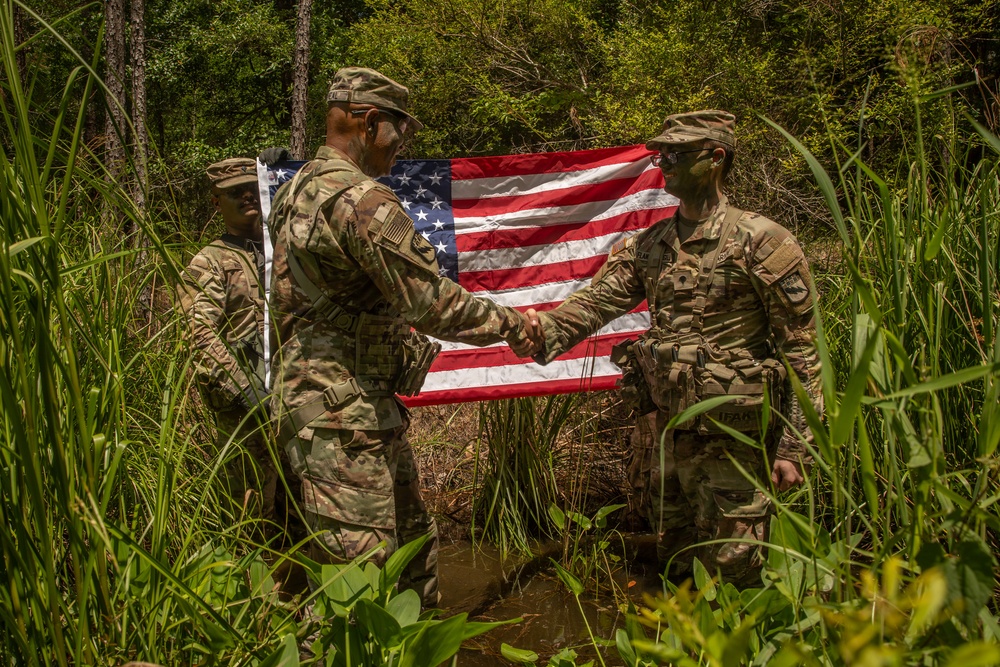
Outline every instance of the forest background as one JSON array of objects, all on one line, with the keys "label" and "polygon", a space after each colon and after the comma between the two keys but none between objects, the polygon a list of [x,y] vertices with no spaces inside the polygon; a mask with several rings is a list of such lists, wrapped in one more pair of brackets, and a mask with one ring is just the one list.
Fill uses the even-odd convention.
[{"label": "forest background", "polygon": [[[166,240],[200,232],[211,215],[203,171],[208,163],[234,156],[255,156],[264,146],[292,146],[297,158],[308,158],[323,141],[327,83],[342,65],[375,67],[411,88],[414,113],[427,125],[403,157],[438,158],[593,148],[639,143],[656,134],[666,114],[702,108],[726,108],[738,117],[740,148],[732,191],[739,205],[771,216],[800,234],[815,235],[831,219],[799,155],[758,116],[765,116],[787,129],[828,165],[835,143],[863,146],[863,156],[874,168],[896,164],[915,127],[912,83],[928,91],[974,80],[976,85],[923,113],[929,133],[946,142],[957,134],[955,104],[967,108],[991,130],[997,123],[996,75],[1000,67],[1000,3],[985,1],[730,1],[518,0],[499,2],[444,0],[293,2],[289,0],[109,0],[103,4],[53,0],[37,8],[88,61],[93,56],[105,17],[103,74],[125,117],[94,88],[83,140],[97,151],[103,148],[113,169],[126,158],[116,134],[137,149],[128,153],[132,172],[143,172],[140,158],[149,159],[148,174],[136,174]],[[58,103],[67,72],[79,63],[22,10],[15,30],[37,36],[18,56],[37,99]]]},{"label": "forest background", "polygon": [[[826,421],[811,415],[818,463],[808,486],[778,504],[764,588],[740,591],[700,578],[698,593],[676,590],[644,615],[654,630],[629,627],[616,649],[627,664],[862,664],[999,664],[995,556],[1000,521],[997,446],[1000,441],[1000,290],[1000,187],[997,180],[1000,1],[837,1],[416,0],[312,3],[307,0],[110,0],[88,3],[2,0],[0,15],[0,212],[4,222],[0,263],[0,471],[0,547],[5,565],[0,594],[0,659],[11,664],[113,664],[136,657],[164,664],[297,664],[296,615],[274,595],[273,569],[250,524],[221,510],[215,478],[221,463],[186,371],[191,359],[168,298],[179,265],[222,230],[210,207],[206,164],[281,144],[306,158],[322,143],[327,81],[339,66],[374,67],[411,87],[414,112],[426,125],[404,157],[434,158],[591,148],[638,143],[655,134],[667,113],[715,107],[737,114],[740,145],[730,190],[736,203],[781,221],[805,241],[819,281]],[[607,416],[563,399],[483,404],[479,434],[492,454],[530,444],[537,464],[568,439],[578,453],[602,438]],[[479,497],[517,496],[493,536],[577,530],[565,544],[586,545],[576,492],[552,488],[552,468],[536,468],[524,479],[516,462],[491,459],[484,463]],[[419,650],[477,630],[412,618],[383,575],[358,613],[339,596],[352,575],[317,571],[330,585],[328,613],[355,626],[379,617],[373,604],[407,616],[412,632],[351,638],[374,657],[407,653],[409,664],[434,664]],[[593,560],[566,560],[560,575],[577,597]],[[619,405],[615,428],[628,429]],[[524,488],[538,495],[526,509]]]}]

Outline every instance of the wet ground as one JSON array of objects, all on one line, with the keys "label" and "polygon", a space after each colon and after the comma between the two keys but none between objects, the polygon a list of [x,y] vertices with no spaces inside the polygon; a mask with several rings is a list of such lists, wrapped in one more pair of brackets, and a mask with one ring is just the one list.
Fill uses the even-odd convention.
[{"label": "wet ground", "polygon": [[[458,663],[461,667],[499,667],[513,664],[500,657],[501,643],[537,652],[540,666],[546,664],[550,656],[567,647],[577,650],[579,664],[595,657],[595,650],[590,642],[587,623],[597,638],[613,639],[616,628],[623,627],[628,599],[640,604],[643,593],[657,594],[662,587],[655,556],[655,544],[652,535],[628,535],[619,550],[624,552],[612,577],[602,575],[597,596],[593,581],[586,584],[588,590],[580,597],[583,615],[574,598],[554,572],[550,558],[560,559],[561,545],[555,543],[539,544],[534,557],[502,561],[497,551],[486,544],[475,548],[469,542],[457,542],[442,548],[439,565],[442,597],[440,605],[448,614],[466,612],[471,620],[492,621],[522,618],[522,622],[498,628],[469,642],[460,655]],[[613,646],[602,653],[608,666],[623,664]]]}]

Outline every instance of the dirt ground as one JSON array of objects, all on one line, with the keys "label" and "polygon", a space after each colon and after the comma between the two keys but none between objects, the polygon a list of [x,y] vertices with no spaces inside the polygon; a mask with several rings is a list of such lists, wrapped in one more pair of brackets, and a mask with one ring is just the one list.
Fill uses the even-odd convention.
[{"label": "dirt ground", "polygon": [[[490,444],[480,439],[481,402],[469,403],[421,407],[412,409],[409,436],[421,473],[422,492],[429,511],[438,518],[439,529],[446,540],[467,539],[475,490],[473,486],[477,460],[484,461]],[[557,445],[556,478],[565,501],[564,509],[574,509],[589,515],[604,505],[630,502],[626,471],[629,451],[628,438],[633,422],[616,392],[594,392],[579,396],[571,417],[563,427]],[[624,529],[641,529],[643,520],[631,510],[623,519]]]}]

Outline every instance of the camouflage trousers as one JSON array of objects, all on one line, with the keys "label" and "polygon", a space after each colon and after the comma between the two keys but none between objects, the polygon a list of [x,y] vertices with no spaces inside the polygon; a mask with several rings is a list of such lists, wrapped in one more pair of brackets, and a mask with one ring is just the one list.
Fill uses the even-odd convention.
[{"label": "camouflage trousers", "polygon": [[279,481],[275,459],[266,442],[265,431],[256,418],[244,409],[216,412],[217,437],[216,442],[217,452],[228,451],[222,474],[222,481],[235,505],[236,515],[275,521],[278,513],[276,509]]},{"label": "camouflage trousers", "polygon": [[336,563],[347,562],[374,549],[383,541],[386,546],[371,559],[380,566],[401,545],[426,535],[431,537],[400,578],[399,589],[413,589],[421,596],[424,606],[435,606],[438,601],[438,578],[437,574],[438,540],[436,523],[426,510],[420,494],[418,471],[405,433],[409,421],[405,419],[400,427],[388,430],[348,430],[304,427],[286,446],[293,469],[302,479],[303,507],[309,530],[318,534],[310,544],[310,557],[317,562]]},{"label": "camouflage trousers", "polygon": [[667,417],[658,411],[640,417],[632,435],[632,459],[629,466],[629,476],[633,497],[657,534],[657,551],[661,562],[671,562],[670,575],[682,576],[690,572],[693,557],[698,557],[711,573],[720,572],[725,580],[737,584],[756,583],[762,563],[762,548],[747,541],[765,541],[771,507],[770,502],[740,471],[729,457],[733,457],[749,474],[760,480],[767,480],[766,459],[762,452],[720,434],[700,435],[692,431],[663,431]]}]

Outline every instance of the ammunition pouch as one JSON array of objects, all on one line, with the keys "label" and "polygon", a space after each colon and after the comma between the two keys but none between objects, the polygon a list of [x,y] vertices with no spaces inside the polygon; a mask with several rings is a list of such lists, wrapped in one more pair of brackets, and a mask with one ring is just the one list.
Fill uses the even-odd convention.
[{"label": "ammunition pouch", "polygon": [[[723,350],[712,343],[691,344],[663,343],[654,338],[639,341],[633,348],[646,381],[652,401],[671,418],[703,400],[718,396],[740,396],[678,426],[682,430],[693,430],[703,434],[723,432],[718,423],[740,432],[752,433],[760,431],[765,403],[773,410],[779,410],[786,373],[785,367],[775,359],[755,360],[747,350]],[[772,426],[779,420],[771,420]]]},{"label": "ammunition pouch", "polygon": [[650,391],[638,360],[635,355],[634,348],[638,343],[632,339],[628,339],[612,347],[610,360],[622,370],[622,377],[617,381],[616,386],[620,391],[623,400],[627,406],[638,414],[643,415],[653,411],[657,407],[650,398]]},{"label": "ammunition pouch", "polygon": [[441,349],[440,343],[432,341],[427,337],[415,331],[411,331],[402,343],[403,351],[402,367],[395,383],[395,388],[397,393],[404,396],[410,396],[418,394],[425,380],[431,366]]},{"label": "ammunition pouch", "polygon": [[355,333],[355,347],[356,353],[354,375],[376,381],[391,381],[398,377],[403,362],[402,345],[410,331],[410,326],[401,318],[364,312],[357,316],[357,329]]}]

